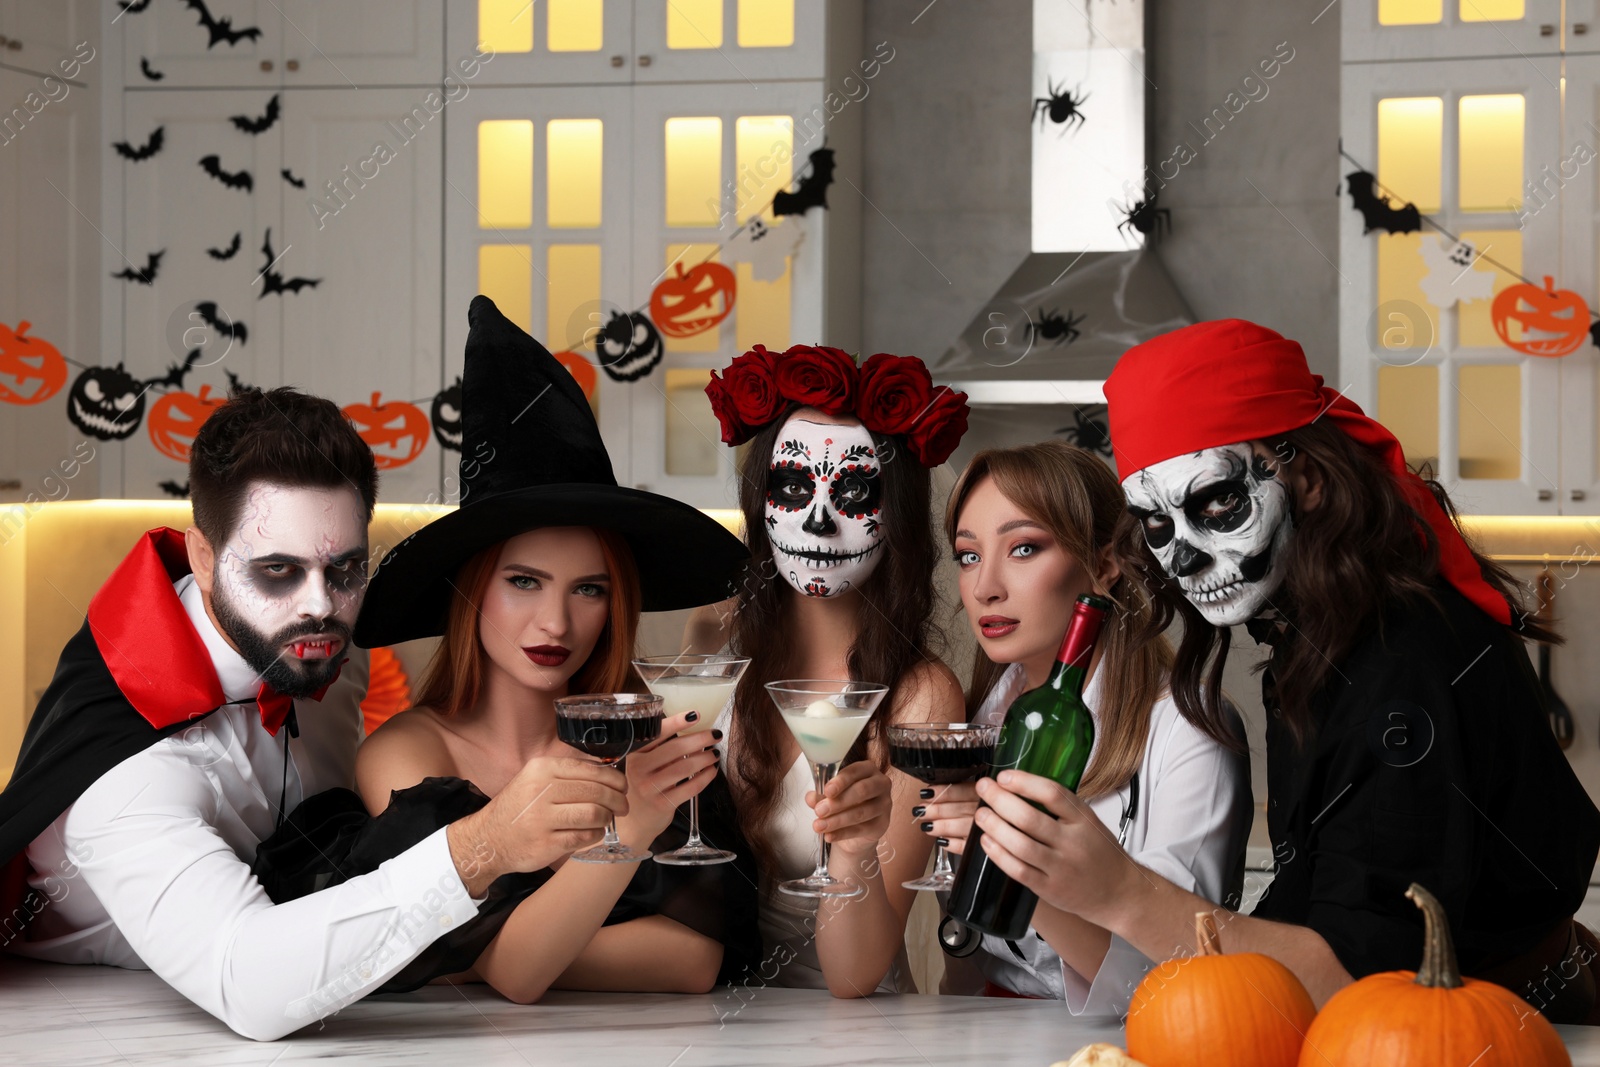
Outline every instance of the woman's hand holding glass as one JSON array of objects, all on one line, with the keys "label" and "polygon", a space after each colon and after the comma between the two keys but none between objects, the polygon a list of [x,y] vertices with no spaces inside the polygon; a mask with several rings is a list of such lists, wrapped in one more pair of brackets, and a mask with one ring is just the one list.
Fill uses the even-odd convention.
[{"label": "woman's hand holding glass", "polygon": [[926,831],[930,836],[947,840],[945,847],[950,854],[963,855],[966,840],[970,834],[973,819],[978,807],[978,796],[975,782],[970,781],[945,785],[927,787],[923,792],[932,791],[934,796],[920,805],[921,815],[916,817],[919,824],[931,824],[931,829]]},{"label": "woman's hand holding glass", "polygon": [[677,808],[704,789],[716,775],[717,757],[712,746],[720,739],[720,732],[681,733],[692,721],[689,715],[699,716],[700,712],[690,712],[665,719],[660,739],[628,755],[626,763],[628,814],[618,819],[618,834],[633,847],[648,847],[671,823]]},{"label": "woman's hand holding glass", "polygon": [[806,801],[816,816],[812,827],[825,837],[836,855],[855,861],[873,853],[877,844],[890,829],[892,813],[891,783],[887,775],[870,759],[849,764],[842,768],[827,785],[820,801],[815,791],[808,791]]}]

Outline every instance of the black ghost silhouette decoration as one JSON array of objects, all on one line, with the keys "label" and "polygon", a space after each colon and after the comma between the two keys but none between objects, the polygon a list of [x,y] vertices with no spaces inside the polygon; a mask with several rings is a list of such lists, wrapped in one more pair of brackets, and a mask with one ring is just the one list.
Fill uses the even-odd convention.
[{"label": "black ghost silhouette decoration", "polygon": [[202,350],[197,348],[189,352],[182,363],[171,366],[165,374],[155,378],[140,380],[127,373],[121,363],[113,367],[87,367],[75,380],[68,393],[67,410],[69,421],[81,431],[102,441],[123,440],[133,435],[141,424],[145,405],[145,394],[153,387],[181,388],[187,375],[201,358]]},{"label": "black ghost silhouette decoration", "polygon": [[221,168],[219,155],[213,154],[200,159],[199,164],[208,175],[230,188],[243,189],[247,192],[253,191],[253,177],[246,169],[231,173]]},{"label": "black ghost silhouette decoration", "polygon": [[265,232],[262,251],[267,261],[260,277],[263,283],[263,290],[257,299],[264,299],[267,294],[289,292],[297,294],[303,288],[317,286],[322,279],[318,278],[293,277],[286,280],[282,274],[272,269],[277,258],[270,243],[270,226]]},{"label": "black ghost silhouette decoration", "polygon": [[1391,234],[1421,231],[1421,212],[1413,203],[1407,203],[1398,208],[1393,207],[1387,197],[1376,190],[1376,177],[1369,172],[1358,170],[1347,175],[1348,191],[1354,207],[1362,214],[1364,222],[1363,235],[1379,228]]},{"label": "black ghost silhouette decoration", "polygon": [[781,191],[775,194],[772,204],[774,216],[791,215],[803,215],[808,209],[818,206],[827,209],[826,190],[833,180],[835,166],[833,149],[820,148],[810,153],[810,173],[801,179],[795,192]]},{"label": "black ghost silhouette decoration", "polygon": [[206,29],[209,35],[208,50],[218,43],[226,43],[233,48],[239,41],[247,39],[253,42],[260,39],[262,32],[259,27],[250,27],[240,30],[233,30],[231,18],[226,17],[219,19],[211,14],[204,0],[185,0],[186,7],[199,13],[199,25]]},{"label": "black ghost silhouette decoration", "polygon": [[120,271],[113,273],[112,277],[139,283],[147,286],[152,285],[158,274],[161,260],[165,253],[164,249],[157,252],[148,254],[146,266],[141,270],[134,269],[131,264]]},{"label": "black ghost silhouette decoration", "polygon": [[661,336],[647,315],[638,311],[627,313],[615,311],[595,339],[598,360],[605,373],[615,381],[630,382],[638,380],[651,372],[663,358],[663,344]]},{"label": "black ghost silhouette decoration", "polygon": [[257,119],[247,115],[230,116],[231,123],[239,130],[253,136],[261,134],[272,127],[277,121],[280,115],[280,97],[276,93],[266,105],[264,113]]},{"label": "black ghost silhouette decoration", "polygon": [[230,245],[224,249],[210,248],[206,250],[208,255],[215,260],[224,261],[230,259],[240,250],[242,242],[242,236],[241,232],[236,232]]},{"label": "black ghost silhouette decoration", "polygon": [[460,451],[463,440],[462,409],[462,379],[459,375],[452,385],[440,391],[433,399],[431,409],[431,422],[435,437],[441,447]]},{"label": "black ghost silhouette decoration", "polygon": [[134,162],[139,162],[150,158],[160,152],[164,143],[164,126],[159,126],[149,135],[144,144],[136,148],[127,141],[114,142],[112,146],[119,156]]},{"label": "black ghost silhouette decoration", "polygon": [[155,81],[163,80],[165,76],[163,72],[156,71],[150,67],[147,58],[141,56],[140,63],[140,68],[141,72],[148,80]]},{"label": "black ghost silhouette decoration", "polygon": [[190,485],[189,480],[181,483],[171,480],[165,480],[158,483],[158,487],[169,496],[176,498],[184,499],[190,497]]}]

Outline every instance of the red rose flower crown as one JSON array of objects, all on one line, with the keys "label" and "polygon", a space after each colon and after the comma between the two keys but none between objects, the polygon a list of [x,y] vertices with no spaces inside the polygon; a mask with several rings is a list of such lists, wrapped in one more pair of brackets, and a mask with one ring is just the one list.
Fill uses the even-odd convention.
[{"label": "red rose flower crown", "polygon": [[853,414],[872,433],[902,436],[909,451],[923,467],[933,468],[947,461],[968,428],[967,394],[934,384],[924,362],[919,358],[880,353],[872,355],[858,368],[850,354],[832,347],[795,345],[778,355],[759,345],[734,359],[720,376],[714,371],[705,390],[722,428],[722,442],[733,447],[743,443],[787,411],[791,404],[816,408],[830,415]]}]

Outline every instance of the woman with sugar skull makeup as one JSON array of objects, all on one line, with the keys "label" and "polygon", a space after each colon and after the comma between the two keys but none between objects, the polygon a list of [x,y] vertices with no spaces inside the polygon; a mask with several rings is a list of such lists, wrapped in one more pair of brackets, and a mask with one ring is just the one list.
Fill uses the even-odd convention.
[{"label": "woman with sugar skull makeup", "polygon": [[[1443,489],[1409,471],[1396,438],[1308,370],[1299,345],[1248,321],[1229,320],[1184,327],[1126,353],[1105,385],[1117,462],[1129,506],[1120,549],[1125,568],[1144,569],[1158,602],[1151,637],[1177,618],[1184,624],[1173,672],[1173,695],[1186,717],[1204,726],[1218,697],[1231,626],[1241,623],[1271,651],[1263,676],[1268,780],[1267,817],[1275,858],[1274,882],[1251,916],[1218,914],[1224,950],[1270,954],[1293,969],[1319,1004],[1356,977],[1417,966],[1423,939],[1422,919],[1403,893],[1412,881],[1428,887],[1446,907],[1462,972],[1503,984],[1556,1022],[1596,1022],[1594,973],[1600,945],[1572,916],[1584,898],[1600,844],[1600,816],[1554,741],[1521,639],[1552,639],[1515,602],[1506,573],[1472,548],[1460,532]],[[1011,774],[980,788],[985,849],[1043,899],[1102,925],[1158,959],[1191,942],[1194,913],[1212,905],[1108,849],[1078,798],[1032,776]],[[1025,804],[1041,802],[1059,821]]]},{"label": "woman with sugar skull makeup", "polygon": [[[839,349],[797,345],[778,355],[759,346],[734,360],[706,389],[728,445],[749,443],[740,466],[740,499],[752,562],[735,600],[720,606],[724,616],[690,623],[704,652],[724,644],[753,659],[720,722],[728,735],[724,757],[742,828],[760,863],[763,887],[760,920],[766,957],[758,979],[772,984],[827,988],[839,997],[862,997],[876,990],[915,991],[904,960],[904,927],[915,894],[900,883],[922,874],[932,844],[910,817],[920,783],[888,768],[886,728],[889,723],[962,719],[960,684],[930,648],[935,548],[930,509],[930,469],[946,460],[966,429],[966,396],[934,385],[920,359],[876,354],[860,365]],[[870,719],[847,764],[819,798],[812,791],[809,767],[763,687],[770,680],[802,678],[845,678],[889,684],[892,692]],[[773,891],[776,882],[812,871],[818,831],[829,836],[832,874],[863,884],[865,896],[823,905]]]}]

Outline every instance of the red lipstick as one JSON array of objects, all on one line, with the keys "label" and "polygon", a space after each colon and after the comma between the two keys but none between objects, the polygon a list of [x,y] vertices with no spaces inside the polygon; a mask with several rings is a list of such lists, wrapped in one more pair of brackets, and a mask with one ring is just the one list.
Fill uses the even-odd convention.
[{"label": "red lipstick", "polygon": [[981,633],[986,638],[999,638],[1011,633],[1018,627],[1020,621],[1009,617],[994,615],[984,615],[978,620]]},{"label": "red lipstick", "polygon": [[563,646],[551,644],[523,648],[526,656],[535,664],[546,667],[553,667],[561,665],[570,656],[571,651]]}]

